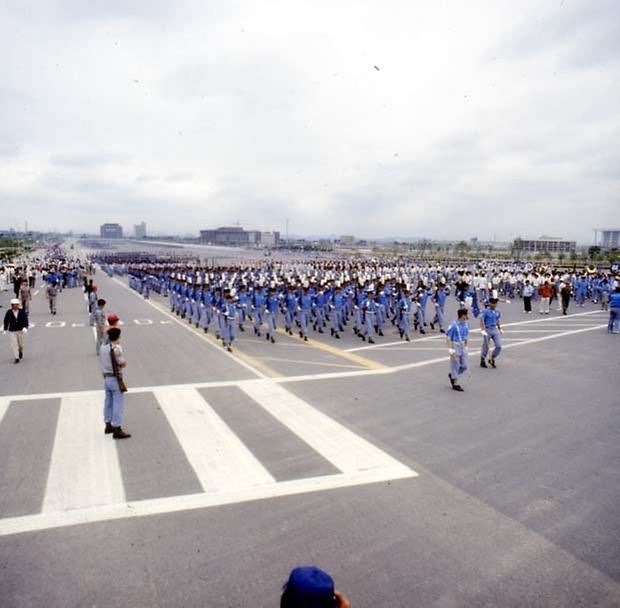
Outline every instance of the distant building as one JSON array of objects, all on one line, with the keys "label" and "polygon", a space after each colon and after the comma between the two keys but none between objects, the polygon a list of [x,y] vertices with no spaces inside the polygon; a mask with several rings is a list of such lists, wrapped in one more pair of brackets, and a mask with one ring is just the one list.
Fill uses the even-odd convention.
[{"label": "distant building", "polygon": [[121,225],[114,223],[107,223],[100,226],[100,237],[102,238],[119,239],[123,238],[123,230]]},{"label": "distant building", "polygon": [[545,252],[549,253],[572,252],[576,251],[576,241],[568,241],[558,237],[553,237],[544,235],[537,239],[532,239],[530,240],[517,238],[514,242],[514,248],[519,251],[526,252]]},{"label": "distant building", "polygon": [[340,244],[344,246],[354,246],[356,241],[354,236],[352,235],[342,235],[339,240]]},{"label": "distant building", "polygon": [[[609,249],[620,248],[620,229],[595,229],[595,245],[599,245],[603,249]],[[599,232],[601,236],[600,243],[596,241],[598,241],[598,236]]]},{"label": "distant building", "polygon": [[139,239],[143,239],[146,238],[146,222],[142,222],[139,224],[134,225],[134,230],[135,238]]},{"label": "distant building", "polygon": [[260,238],[260,243],[265,246],[269,246],[274,247],[280,245],[280,233],[276,231],[271,232],[262,232]]},{"label": "distant building", "polygon": [[269,246],[277,246],[280,242],[280,233],[276,231],[270,232],[264,232],[252,230],[245,230],[241,227],[237,226],[231,227],[220,227],[216,229],[200,230],[200,240],[202,244],[227,245],[241,246],[248,245],[257,245],[261,244]]}]

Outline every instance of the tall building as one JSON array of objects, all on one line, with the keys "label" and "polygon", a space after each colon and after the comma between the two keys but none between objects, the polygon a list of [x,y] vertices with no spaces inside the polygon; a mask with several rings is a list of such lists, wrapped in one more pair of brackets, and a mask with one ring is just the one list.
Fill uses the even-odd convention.
[{"label": "tall building", "polygon": [[568,241],[558,237],[552,237],[544,235],[537,239],[523,239],[519,238],[514,240],[514,248],[519,251],[525,252],[556,253],[563,252],[563,253],[576,251],[576,241]]},{"label": "tall building", "polygon": [[123,238],[123,230],[121,225],[114,223],[106,223],[100,226],[100,234],[101,238],[119,239]]},{"label": "tall building", "polygon": [[230,227],[220,227],[216,229],[200,230],[200,239],[202,244],[225,245],[233,245],[238,246],[263,244],[269,246],[278,245],[280,241],[280,233],[276,231],[272,232],[262,232],[254,230],[244,230],[242,227],[236,226]]},{"label": "tall building", "polygon": [[[609,249],[620,248],[620,229],[595,229],[595,245],[599,245],[603,249]],[[601,234],[600,243],[598,241],[598,234]]]},{"label": "tall building", "polygon": [[146,238],[146,222],[142,222],[139,224],[134,225],[134,230],[135,238],[139,239],[143,239]]}]

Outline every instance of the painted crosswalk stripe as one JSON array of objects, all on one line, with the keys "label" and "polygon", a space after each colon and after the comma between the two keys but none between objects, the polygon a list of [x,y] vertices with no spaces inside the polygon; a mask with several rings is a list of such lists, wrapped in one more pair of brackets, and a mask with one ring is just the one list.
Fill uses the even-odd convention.
[{"label": "painted crosswalk stripe", "polygon": [[84,508],[124,502],[125,495],[115,442],[110,436],[103,433],[103,396],[87,395],[68,395],[62,398],[42,512],[54,512],[72,509]]},{"label": "painted crosswalk stripe", "polygon": [[277,383],[264,381],[248,381],[239,385],[241,389],[343,473],[352,473],[382,469],[412,473],[409,468],[310,405]]},{"label": "painted crosswalk stripe", "polygon": [[238,438],[204,399],[196,389],[191,388],[171,391],[159,389],[154,392],[156,398],[165,414],[201,484],[206,492],[222,492],[239,490],[250,487],[276,483],[274,478]]}]

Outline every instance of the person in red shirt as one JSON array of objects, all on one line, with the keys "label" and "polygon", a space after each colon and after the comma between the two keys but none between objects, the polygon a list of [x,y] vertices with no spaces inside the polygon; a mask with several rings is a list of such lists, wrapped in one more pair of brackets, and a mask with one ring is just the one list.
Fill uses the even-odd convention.
[{"label": "person in red shirt", "polygon": [[547,280],[539,287],[538,291],[540,298],[540,314],[544,314],[549,315],[549,310],[550,300],[553,294],[553,290],[551,286]]}]

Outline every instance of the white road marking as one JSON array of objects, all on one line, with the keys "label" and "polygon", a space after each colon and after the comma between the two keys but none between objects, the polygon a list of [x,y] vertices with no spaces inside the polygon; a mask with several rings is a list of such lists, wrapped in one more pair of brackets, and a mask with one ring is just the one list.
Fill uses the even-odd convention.
[{"label": "white road marking", "polygon": [[0,398],[0,423],[1,423],[8,408],[10,404],[10,399],[6,398]]},{"label": "white road marking", "polygon": [[62,328],[66,326],[66,322],[64,321],[50,321],[46,323],[45,327],[52,328]]},{"label": "white road marking", "polygon": [[[413,369],[448,361],[448,355],[443,357],[376,370],[364,370],[348,372],[332,372],[309,375],[290,376],[281,378],[275,378],[271,380],[278,383],[300,382],[335,379],[374,375],[390,374]],[[586,328],[543,336],[543,337],[522,340],[503,346],[504,350],[513,347],[521,346],[544,341],[595,330],[606,328],[608,324],[604,324]]]},{"label": "white road marking", "polygon": [[380,351],[393,352],[397,351],[400,352],[405,352],[414,353],[422,351],[445,351],[447,347],[443,346],[439,347],[421,347],[413,349],[410,347],[400,346],[402,347],[391,347],[387,346],[384,348],[378,348],[374,350]]},{"label": "white road marking", "polygon": [[83,323],[72,323],[72,327],[83,327],[86,325]]},{"label": "white road marking", "polygon": [[153,325],[153,321],[149,319],[135,319],[134,322],[137,325]]},{"label": "white road marking", "polygon": [[172,324],[172,321],[167,320],[164,320],[160,321],[160,324],[164,325],[165,324]]},{"label": "white road marking", "polygon": [[[289,382],[296,382],[335,379],[363,376],[389,374],[446,361],[449,357],[447,356],[394,367],[388,367],[376,370],[370,369],[340,372],[331,372],[264,379],[279,384],[285,384]],[[204,388],[237,386],[242,387],[245,382],[257,382],[253,380],[231,380],[196,383],[190,383],[178,385],[162,385],[135,387],[129,389],[129,394],[151,392],[161,390],[171,390],[185,388]],[[505,349],[539,342],[606,328],[607,323],[581,329],[547,335],[539,338],[525,339],[506,345]],[[20,394],[3,397],[12,401],[58,398],[68,395],[80,395],[84,396],[102,394],[100,390],[46,393],[26,395]]]},{"label": "white road marking", "polygon": [[125,495],[115,442],[110,435],[103,435],[103,400],[100,395],[87,397],[72,395],[67,395],[62,399],[42,512],[55,512],[117,503],[125,501]]},{"label": "white road marking", "polygon": [[[501,324],[502,328],[525,325],[536,323],[550,322],[554,320],[563,322],[574,317],[578,317],[600,313],[605,311],[588,311],[590,312],[577,313],[561,317],[546,317],[541,319],[537,319]],[[348,349],[345,350],[348,352],[352,352],[375,349],[379,347],[402,345],[404,341],[400,340],[395,342],[364,346]],[[443,338],[443,334],[438,336],[429,336],[422,338],[412,340],[411,344],[419,342]],[[480,332],[480,327],[470,329],[470,334]],[[479,319],[476,319],[474,322],[479,324]]]},{"label": "white road marking", "polygon": [[247,381],[239,386],[244,392],[341,471],[345,473],[352,473],[383,469],[397,470],[399,468],[415,475],[410,469],[349,430],[345,427],[308,404],[289,391],[273,382],[262,380],[260,381]]},{"label": "white road marking", "polygon": [[163,410],[201,484],[206,492],[224,492],[241,490],[245,488],[276,483],[271,475],[194,388],[173,391],[161,389],[153,392]]},{"label": "white road marking", "polygon": [[275,483],[270,485],[249,487],[242,490],[216,494],[197,494],[123,503],[91,508],[10,518],[0,520],[0,536],[16,534],[83,524],[191,510],[271,498],[294,495],[414,477],[415,472],[405,470],[402,465],[395,470],[365,471],[346,475],[340,474]]}]

